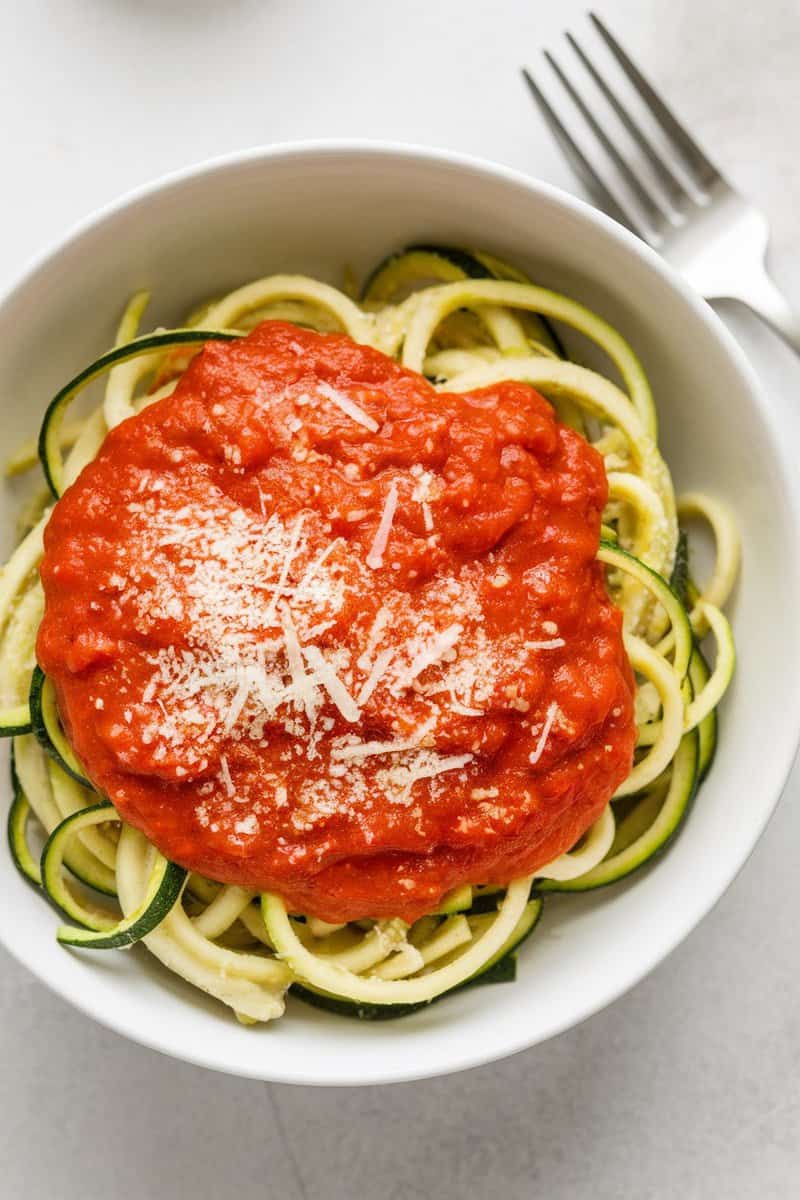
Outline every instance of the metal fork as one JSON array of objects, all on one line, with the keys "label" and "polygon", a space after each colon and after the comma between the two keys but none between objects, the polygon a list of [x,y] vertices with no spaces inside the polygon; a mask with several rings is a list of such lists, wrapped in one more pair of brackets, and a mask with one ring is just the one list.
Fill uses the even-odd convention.
[{"label": "metal fork", "polygon": [[580,114],[625,181],[635,203],[633,207],[614,194],[578,145],[528,70],[522,72],[534,98],[563,153],[598,205],[661,253],[706,299],[731,298],[742,301],[800,353],[800,315],[792,309],[769,275],[764,261],[770,233],[765,215],[737,192],[669,109],[612,34],[593,12],[588,16],[673,149],[682,170],[675,169],[628,110],[585,51],[571,34],[565,34],[579,61],[646,160],[649,173],[626,159],[591,107],[552,55],[545,50],[545,57]]}]

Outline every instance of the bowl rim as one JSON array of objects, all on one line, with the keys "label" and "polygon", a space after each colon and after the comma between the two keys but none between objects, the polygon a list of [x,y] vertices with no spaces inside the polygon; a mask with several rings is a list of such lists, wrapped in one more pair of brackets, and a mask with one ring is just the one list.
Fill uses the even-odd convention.
[{"label": "bowl rim", "polygon": [[[775,466],[790,521],[800,547],[800,487],[795,488],[788,458],[781,448],[781,424],[745,354],[715,311],[658,253],[623,226],[582,199],[530,174],[483,157],[412,142],[345,137],[285,141],[248,147],[197,161],[150,179],[89,212],[27,259],[0,292],[0,317],[4,308],[62,253],[114,217],[162,192],[252,163],[309,158],[325,160],[354,155],[462,170],[522,189],[572,214],[638,258],[692,309],[695,317],[725,352],[777,450]],[[532,1037],[523,1029],[512,1036],[513,1025],[503,1046],[484,1050],[465,1039],[464,1048],[447,1063],[414,1064],[405,1069],[373,1070],[361,1068],[347,1072],[315,1074],[298,1061],[296,1071],[275,1070],[254,1058],[252,1067],[226,1062],[209,1045],[205,1052],[176,1049],[160,1036],[156,1025],[140,1030],[116,1011],[93,1007],[91,998],[37,972],[26,960],[21,947],[1,942],[13,957],[55,994],[101,1025],[148,1048],[189,1063],[239,1077],[299,1085],[354,1086],[404,1082],[443,1076],[501,1060],[578,1026],[628,992],[666,959],[715,907],[748,860],[778,806],[794,763],[800,741],[800,716],[792,736],[788,737],[773,771],[772,796],[753,822],[742,850],[727,866],[722,880],[702,897],[702,902],[676,924],[656,948],[645,949],[633,970],[597,988],[588,1000],[566,1016],[556,1015]],[[800,551],[792,567],[800,577]]]}]

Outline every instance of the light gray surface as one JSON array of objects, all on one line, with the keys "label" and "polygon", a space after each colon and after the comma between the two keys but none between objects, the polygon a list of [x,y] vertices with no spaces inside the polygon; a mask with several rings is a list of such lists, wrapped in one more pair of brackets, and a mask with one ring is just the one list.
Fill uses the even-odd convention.
[{"label": "light gray surface", "polygon": [[[552,1197],[761,1200],[795,1194],[800,1163],[800,1010],[798,1006],[800,775],[797,769],[781,806],[752,860],[716,911],[672,958],[626,998],[579,1029],[512,1060],[450,1079],[381,1089],[317,1091],[240,1082],[180,1065],[129,1044],[75,1014],[0,951],[0,1197],[127,1197],[348,1198]],[[584,29],[581,4],[501,0],[417,0],[396,4],[348,0],[51,0],[15,5],[0,3],[0,98],[7,117],[0,283],[77,218],[130,186],[187,162],[259,141],[349,134],[428,142],[494,157],[568,187],[574,184],[534,115],[515,72],[521,56],[555,39],[563,23]],[[767,208],[773,220],[776,274],[800,303],[800,234],[797,227],[800,19],[798,0],[766,0],[752,10],[731,0],[606,0],[602,11],[740,185]],[[733,306],[726,314],[788,419],[797,401],[800,366],[774,339]]]}]

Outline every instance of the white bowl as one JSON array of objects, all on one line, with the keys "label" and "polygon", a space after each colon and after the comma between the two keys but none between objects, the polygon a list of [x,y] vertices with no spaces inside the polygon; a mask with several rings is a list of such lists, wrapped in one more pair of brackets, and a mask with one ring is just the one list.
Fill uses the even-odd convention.
[{"label": "white bowl", "polygon": [[[800,506],[792,479],[794,443],[781,432],[742,355],[717,318],[656,255],[618,226],[572,197],[501,167],[446,153],[378,144],[325,143],[281,146],[239,154],[176,174],[134,193],[89,219],[31,267],[0,305],[0,391],[4,445],[35,432],[45,404],[60,384],[110,344],[122,303],[136,288],[153,289],[152,321],[171,323],[195,301],[268,272],[304,271],[339,281],[344,263],[361,272],[389,251],[416,239],[483,246],[530,269],[537,279],[596,308],[622,331],[641,356],[653,384],[661,419],[662,445],[679,487],[702,487],[727,499],[735,508],[743,540],[743,576],[732,608],[740,661],[734,684],[724,703],[717,760],[681,836],[663,858],[629,882],[593,895],[548,900],[541,929],[523,951],[517,984],[465,992],[402,1021],[361,1025],[290,1002],[287,1018],[265,1029],[244,1029],[223,1009],[163,970],[144,950],[114,954],[69,952],[55,943],[55,914],[17,875],[7,855],[0,855],[0,938],[16,957],[62,996],[94,1018],[133,1039],[182,1059],[243,1076],[308,1084],[366,1084],[431,1076],[484,1063],[550,1038],[610,1003],[660,962],[708,912],[745,862],[777,801],[794,755],[800,709]],[[6,489],[2,527],[10,547],[16,498]]]}]

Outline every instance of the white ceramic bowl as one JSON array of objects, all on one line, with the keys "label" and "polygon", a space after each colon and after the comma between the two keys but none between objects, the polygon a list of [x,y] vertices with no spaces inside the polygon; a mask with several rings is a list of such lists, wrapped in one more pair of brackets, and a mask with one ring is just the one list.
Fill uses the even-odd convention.
[{"label": "white ceramic bowl", "polygon": [[[56,918],[0,854],[0,937],[15,956],[54,990],[97,1020],[145,1044],[185,1060],[244,1076],[299,1083],[360,1084],[419,1078],[477,1065],[535,1044],[585,1019],[636,983],[674,948],[712,907],[746,860],[778,799],[794,754],[800,705],[800,507],[792,479],[794,445],[779,430],[743,356],[714,314],[644,244],[567,194],[503,168],[445,153],[376,144],[326,143],[271,147],[214,161],[150,185],[95,215],[34,264],[0,305],[0,396],[4,446],[35,431],[48,398],[70,375],[109,345],[122,304],[135,289],[150,288],[155,299],[149,319],[170,324],[195,301],[266,273],[283,270],[309,272],[339,282],[343,263],[361,272],[389,251],[416,239],[484,246],[530,269],[535,278],[596,308],[622,331],[641,356],[654,387],[661,420],[662,445],[679,487],[703,487],[727,499],[736,510],[743,541],[743,574],[733,609],[740,668],[722,711],[717,761],[681,836],[662,860],[627,883],[595,895],[549,900],[541,929],[522,953],[517,984],[465,992],[400,1022],[359,1025],[290,1002],[287,1018],[265,1029],[244,1029],[223,1009],[166,972],[143,950],[112,954],[70,953],[54,941]],[[15,496],[3,495],[3,537],[10,544]]]}]

